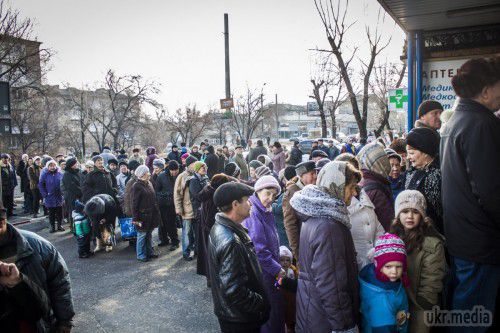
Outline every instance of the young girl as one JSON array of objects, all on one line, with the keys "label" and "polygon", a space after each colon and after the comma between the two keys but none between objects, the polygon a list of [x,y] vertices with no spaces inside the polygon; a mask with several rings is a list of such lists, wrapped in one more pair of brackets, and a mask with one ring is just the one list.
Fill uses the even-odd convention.
[{"label": "young girl", "polygon": [[397,236],[392,234],[387,233],[378,237],[375,246],[374,263],[366,266],[362,269],[359,275],[361,300],[361,311],[363,318],[362,330],[364,333],[381,332],[401,332],[406,333],[408,329],[409,308],[407,296],[404,287],[408,285],[406,257],[406,251],[404,242]]},{"label": "young girl", "polygon": [[280,263],[282,268],[286,273],[283,279],[285,280],[284,285],[282,280],[279,280],[277,283],[281,289],[283,294],[285,298],[285,316],[286,332],[289,333],[295,332],[295,319],[296,287],[298,275],[298,271],[296,267],[292,264],[293,255],[289,248],[285,246],[280,246],[279,250],[280,252]]},{"label": "young girl", "polygon": [[439,304],[439,296],[443,289],[443,282],[446,272],[446,264],[443,238],[433,226],[430,218],[426,216],[426,201],[422,193],[415,190],[405,190],[397,196],[395,204],[395,219],[391,227],[391,232],[401,237],[405,243],[408,254],[408,273],[410,280],[410,285],[407,289],[410,306],[410,332],[429,332],[429,328],[424,322],[424,310],[431,310],[433,306]]}]

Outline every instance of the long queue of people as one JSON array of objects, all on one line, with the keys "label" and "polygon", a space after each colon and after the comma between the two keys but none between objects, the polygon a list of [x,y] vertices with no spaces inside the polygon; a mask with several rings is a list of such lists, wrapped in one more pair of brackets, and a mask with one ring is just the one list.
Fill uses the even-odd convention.
[{"label": "long queue of people", "polygon": [[[137,232],[135,243],[137,260],[144,262],[158,257],[153,245],[152,232],[158,226],[159,246],[170,246],[171,252],[181,246],[184,261],[196,260],[198,274],[205,276],[207,285],[212,291],[215,312],[222,332],[425,332],[441,325],[438,317],[429,319],[426,314],[431,311],[458,310],[471,311],[479,305],[491,316],[481,323],[460,322],[450,330],[483,331],[498,324],[498,307],[500,280],[500,178],[497,173],[500,163],[500,121],[494,114],[500,107],[500,58],[471,60],[465,63],[451,82],[460,100],[453,116],[442,126],[439,117],[444,108],[437,101],[425,101],[418,107],[419,120],[405,138],[386,143],[381,139],[355,147],[349,142],[342,150],[319,141],[305,162],[299,144],[295,144],[288,153],[277,141],[267,150],[261,140],[244,155],[244,147],[214,147],[204,143],[199,147],[173,146],[166,157],[160,157],[152,146],[143,157],[136,148],[129,157],[124,150],[115,156],[107,147],[81,166],[74,157],[57,160],[47,157],[25,157],[30,189],[38,189],[48,213],[51,231],[60,230],[65,217],[76,234],[80,258],[86,258],[101,250],[111,251],[114,244],[116,219],[130,219]],[[2,158],[2,178],[13,171],[8,159]],[[40,200],[33,194],[32,214],[37,214]],[[39,178],[31,185],[31,175],[39,173]],[[93,239],[96,244],[94,251],[89,247]]]}]

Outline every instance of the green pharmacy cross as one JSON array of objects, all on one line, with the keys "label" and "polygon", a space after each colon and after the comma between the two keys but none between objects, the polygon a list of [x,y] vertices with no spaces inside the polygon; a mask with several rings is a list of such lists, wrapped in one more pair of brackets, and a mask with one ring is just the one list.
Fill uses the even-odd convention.
[{"label": "green pharmacy cross", "polygon": [[391,89],[389,92],[389,107],[390,111],[405,111],[407,107],[408,98],[407,93],[407,89],[403,88],[399,89]]}]

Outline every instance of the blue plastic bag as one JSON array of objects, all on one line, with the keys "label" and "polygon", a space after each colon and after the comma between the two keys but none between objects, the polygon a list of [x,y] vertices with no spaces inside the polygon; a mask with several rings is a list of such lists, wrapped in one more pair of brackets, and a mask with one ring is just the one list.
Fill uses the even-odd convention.
[{"label": "blue plastic bag", "polygon": [[132,223],[132,218],[120,218],[119,221],[121,232],[122,239],[128,239],[137,237],[137,232],[135,227]]}]

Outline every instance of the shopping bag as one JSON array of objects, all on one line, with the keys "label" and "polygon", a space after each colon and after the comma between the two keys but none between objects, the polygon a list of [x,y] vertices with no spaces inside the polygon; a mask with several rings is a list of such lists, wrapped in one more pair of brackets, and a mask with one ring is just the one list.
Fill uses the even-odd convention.
[{"label": "shopping bag", "polygon": [[121,230],[121,233],[122,239],[128,239],[137,237],[137,232],[135,227],[132,223],[132,218],[119,218],[119,222]]}]

